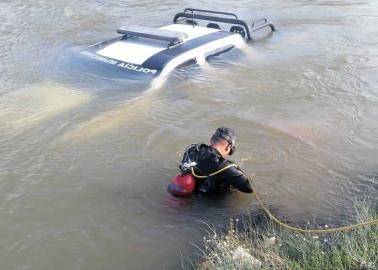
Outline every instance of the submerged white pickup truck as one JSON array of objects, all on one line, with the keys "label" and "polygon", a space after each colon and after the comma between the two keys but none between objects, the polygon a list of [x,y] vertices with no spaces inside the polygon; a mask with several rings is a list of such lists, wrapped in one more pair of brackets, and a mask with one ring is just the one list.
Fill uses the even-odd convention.
[{"label": "submerged white pickup truck", "polygon": [[129,25],[118,28],[117,32],[120,36],[106,41],[97,43],[89,47],[81,54],[90,59],[101,62],[132,73],[150,75],[155,76],[168,74],[177,67],[186,64],[204,61],[210,56],[219,54],[227,51],[235,47],[238,48],[244,45],[246,40],[252,40],[252,33],[263,28],[270,27],[271,31],[275,31],[275,25],[266,19],[261,19],[254,21],[250,28],[244,20],[238,19],[237,15],[231,13],[197,9],[187,8],[182,12],[178,13],[174,16],[173,23],[165,26],[156,28],[150,27]]}]

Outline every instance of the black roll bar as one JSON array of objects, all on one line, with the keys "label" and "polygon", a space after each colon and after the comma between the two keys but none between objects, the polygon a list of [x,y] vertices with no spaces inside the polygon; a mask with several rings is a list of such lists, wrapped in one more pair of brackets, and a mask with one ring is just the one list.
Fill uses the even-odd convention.
[{"label": "black roll bar", "polygon": [[[177,13],[174,17],[173,22],[176,24],[179,18],[187,18],[193,20],[195,19],[209,21],[218,22],[236,25],[240,25],[245,31],[248,40],[252,40],[251,34],[263,28],[268,27],[273,31],[277,30],[274,25],[274,24],[265,18],[263,18],[253,21],[252,25],[250,30],[248,25],[245,21],[238,19],[237,15],[233,13],[215,11],[199,9],[190,8],[186,8],[183,12]],[[232,16],[233,18],[222,17],[209,15],[199,14],[198,13],[218,14],[219,15]]]},{"label": "black roll bar", "polygon": [[200,20],[213,21],[220,22],[242,26],[245,30],[247,37],[248,40],[252,40],[251,33],[250,35],[250,30],[246,22],[238,19],[225,18],[199,14],[183,12],[176,14],[173,20],[175,24],[179,18],[199,19]]},{"label": "black roll bar", "polygon": [[237,15],[233,13],[223,12],[207,10],[199,9],[190,8],[186,8],[184,11],[184,13],[187,13],[188,11],[192,13],[197,12],[205,13],[216,14],[230,16],[235,17],[233,18],[238,19]]},{"label": "black roll bar", "polygon": [[274,24],[265,18],[259,18],[261,19],[254,20],[252,24],[251,30],[251,34],[252,33],[261,29],[268,26],[270,27],[272,31],[276,31]]}]

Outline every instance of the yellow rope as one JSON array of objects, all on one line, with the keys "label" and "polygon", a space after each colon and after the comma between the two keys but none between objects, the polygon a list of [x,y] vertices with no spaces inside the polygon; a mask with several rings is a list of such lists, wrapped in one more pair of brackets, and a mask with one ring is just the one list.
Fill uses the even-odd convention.
[{"label": "yellow rope", "polygon": [[270,218],[279,225],[287,229],[298,232],[303,233],[315,233],[319,234],[326,233],[332,233],[344,231],[347,231],[360,228],[367,226],[373,225],[377,225],[378,223],[378,219],[372,219],[372,220],[356,224],[336,228],[322,229],[305,229],[291,226],[281,221],[273,215],[270,211],[265,205],[258,194],[257,190],[254,184],[253,183],[251,178],[248,178],[251,184],[253,191],[253,193],[259,203],[261,207]]},{"label": "yellow rope", "polygon": [[[298,232],[303,233],[315,233],[319,234],[326,233],[332,233],[336,232],[347,231],[360,228],[367,226],[374,225],[378,225],[378,219],[373,219],[369,221],[342,227],[325,229],[305,229],[291,226],[281,221],[273,215],[270,211],[265,205],[261,199],[253,182],[251,177],[247,179],[250,181],[253,191],[254,196],[255,196],[261,207],[270,218],[279,225],[287,229]],[[204,179],[208,177],[216,175],[232,167],[237,167],[237,164],[231,164],[223,168],[208,175],[197,175],[192,166],[191,171],[193,176],[200,179]]]}]

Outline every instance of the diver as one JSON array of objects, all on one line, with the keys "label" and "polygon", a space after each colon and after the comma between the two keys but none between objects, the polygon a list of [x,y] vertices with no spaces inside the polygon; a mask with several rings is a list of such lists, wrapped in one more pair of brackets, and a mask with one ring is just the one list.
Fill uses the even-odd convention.
[{"label": "diver", "polygon": [[192,144],[187,146],[184,154],[182,160],[180,167],[181,174],[174,177],[172,182],[168,187],[168,191],[175,196],[186,196],[191,194],[196,191],[204,193],[221,193],[235,189],[247,193],[252,193],[252,189],[251,184],[247,176],[243,172],[238,165],[226,158],[232,155],[236,149],[235,139],[236,139],[234,131],[230,128],[224,127],[218,127],[210,139],[210,145],[204,144]]}]

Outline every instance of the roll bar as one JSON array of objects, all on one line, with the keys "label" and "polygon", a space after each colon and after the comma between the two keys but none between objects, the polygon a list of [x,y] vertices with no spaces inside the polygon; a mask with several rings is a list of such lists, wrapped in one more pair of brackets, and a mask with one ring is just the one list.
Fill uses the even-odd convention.
[{"label": "roll bar", "polygon": [[[238,25],[243,28],[246,34],[247,40],[252,40],[251,34],[263,28],[268,27],[273,31],[277,30],[274,25],[274,24],[265,18],[255,20],[250,29],[246,22],[242,20],[238,19],[237,15],[233,13],[223,12],[208,10],[189,8],[185,8],[184,12],[180,12],[175,15],[173,21],[175,24],[181,18],[187,18],[192,20],[196,19],[214,22],[219,22],[234,25]],[[224,15],[222,16],[213,16],[215,15]],[[209,14],[215,14],[213,15],[207,15]]]},{"label": "roll bar", "polygon": [[199,9],[190,8],[186,8],[184,11],[184,13],[187,13],[188,11],[192,13],[195,12],[207,13],[214,14],[230,16],[235,17],[233,18],[238,19],[237,15],[233,13],[223,12],[207,10]]},{"label": "roll bar", "polygon": [[251,33],[255,32],[259,30],[268,26],[270,27],[272,31],[276,31],[275,25],[271,22],[265,18],[259,18],[261,19],[254,20],[252,24],[251,31]]}]

